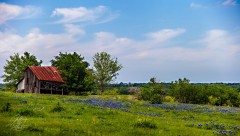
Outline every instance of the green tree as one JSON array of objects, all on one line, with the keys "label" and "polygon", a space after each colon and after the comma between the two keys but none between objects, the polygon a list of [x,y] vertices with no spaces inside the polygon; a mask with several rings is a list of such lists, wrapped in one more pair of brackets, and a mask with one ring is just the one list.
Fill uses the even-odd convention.
[{"label": "green tree", "polygon": [[23,56],[21,56],[17,53],[15,53],[12,57],[11,55],[9,61],[8,59],[4,67],[4,75],[0,76],[2,77],[4,82],[6,82],[6,88],[9,89],[15,89],[17,83],[20,79],[24,77],[24,73],[23,72],[26,68],[28,66],[40,66],[42,64],[42,60],[39,61],[38,62],[36,57],[27,52],[24,52]]},{"label": "green tree", "polygon": [[94,66],[94,75],[97,82],[101,89],[100,92],[100,94],[102,94],[104,90],[106,85],[110,83],[114,78],[115,80],[118,74],[117,72],[122,68],[122,65],[118,62],[117,58],[111,58],[110,54],[109,54],[105,52],[100,52],[102,53],[96,53],[93,58]]},{"label": "green tree", "polygon": [[173,96],[178,99],[179,102],[183,102],[186,103],[190,101],[190,96],[193,92],[192,93],[192,88],[190,87],[192,87],[190,83],[190,79],[189,81],[187,78],[181,79],[181,78],[177,80],[177,82],[176,80],[174,84],[173,81],[169,87],[169,93],[173,95],[171,96]]},{"label": "green tree", "polygon": [[139,99],[141,99],[149,101],[154,104],[161,104],[164,97],[165,96],[164,83],[160,83],[156,82],[156,78],[154,77],[152,78],[150,78],[150,82],[142,87],[141,90],[140,94],[139,95]]},{"label": "green tree", "polygon": [[91,86],[92,78],[89,76],[92,76],[91,70],[88,69],[89,63],[85,61],[84,62],[84,57],[81,57],[81,55],[75,52],[73,54],[69,53],[62,53],[60,52],[58,56],[56,56],[50,61],[52,64],[52,66],[56,66],[61,73],[62,76],[65,83],[64,83],[63,87],[65,87],[67,91],[74,91],[76,95],[82,93],[80,92],[91,91],[87,89],[91,88]]},{"label": "green tree", "polygon": [[84,79],[84,90],[89,91],[91,91],[95,93],[97,90],[97,89],[95,81],[93,74],[93,70],[91,69],[87,69],[86,72],[86,77]]},{"label": "green tree", "polygon": [[157,82],[155,77],[151,77],[153,78],[150,78],[150,82],[148,83],[156,84]]}]

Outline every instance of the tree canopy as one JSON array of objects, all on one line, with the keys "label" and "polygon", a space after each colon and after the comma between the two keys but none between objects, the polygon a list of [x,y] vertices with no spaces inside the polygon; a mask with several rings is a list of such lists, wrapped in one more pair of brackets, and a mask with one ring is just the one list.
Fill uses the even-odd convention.
[{"label": "tree canopy", "polygon": [[91,78],[92,74],[92,72],[89,68],[88,70],[89,63],[85,61],[84,62],[84,57],[83,57],[79,54],[75,52],[71,54],[72,53],[62,53],[60,52],[58,56],[56,56],[50,61],[52,64],[52,66],[56,66],[61,73],[62,76],[64,81],[65,82],[63,86],[69,91],[73,91],[77,94],[78,94],[85,91],[90,91],[92,88],[92,84],[94,84],[93,78]]},{"label": "tree canopy", "polygon": [[114,79],[116,79],[117,75],[118,75],[118,71],[122,68],[122,65],[118,62],[117,58],[111,58],[110,54],[109,54],[105,52],[100,52],[102,53],[96,53],[93,58],[94,66],[94,76],[97,82],[101,89],[100,95],[104,90],[104,87],[108,84]]},{"label": "tree canopy", "polygon": [[2,77],[4,82],[6,82],[6,84],[5,84],[8,89],[12,89],[16,87],[17,82],[21,80],[20,79],[24,77],[23,71],[24,71],[27,66],[40,66],[42,64],[42,60],[39,61],[38,62],[36,57],[27,52],[24,52],[23,56],[21,56],[17,53],[15,53],[12,57],[11,55],[9,61],[8,59],[4,67],[4,75],[0,76]]}]

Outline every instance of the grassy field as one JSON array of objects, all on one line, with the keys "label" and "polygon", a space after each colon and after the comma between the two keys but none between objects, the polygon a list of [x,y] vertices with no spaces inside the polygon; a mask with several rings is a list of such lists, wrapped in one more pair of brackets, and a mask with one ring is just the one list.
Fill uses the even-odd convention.
[{"label": "grassy field", "polygon": [[20,94],[5,92],[0,92],[0,125],[0,135],[6,136],[11,135],[20,135],[24,136],[29,135],[68,135],[66,136],[76,135],[85,136],[83,135],[111,136],[115,135],[124,136],[142,136],[151,135],[155,136],[160,135],[187,136],[187,135],[191,136],[232,135],[240,135],[240,109],[231,107],[217,107],[204,105],[182,104],[177,103],[151,104],[141,101],[135,100],[133,96],[124,95],[120,96],[112,96],[108,95],[100,97],[98,96],[72,96],[33,94]]}]

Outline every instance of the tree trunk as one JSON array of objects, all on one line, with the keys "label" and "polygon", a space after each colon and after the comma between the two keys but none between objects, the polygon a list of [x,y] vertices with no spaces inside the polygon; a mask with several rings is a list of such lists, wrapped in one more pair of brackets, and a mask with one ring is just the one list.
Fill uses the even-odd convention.
[{"label": "tree trunk", "polygon": [[100,94],[101,96],[104,90],[104,84],[105,83],[101,82],[101,87]]}]

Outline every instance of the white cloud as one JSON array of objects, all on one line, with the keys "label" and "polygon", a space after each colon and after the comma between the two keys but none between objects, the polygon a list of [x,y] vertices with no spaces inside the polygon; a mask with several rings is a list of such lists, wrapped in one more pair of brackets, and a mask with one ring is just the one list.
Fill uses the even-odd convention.
[{"label": "white cloud", "polygon": [[5,23],[10,20],[17,19],[25,19],[34,17],[40,13],[42,11],[39,8],[31,6],[22,6],[12,5],[4,3],[0,3],[0,25]]},{"label": "white cloud", "polygon": [[206,8],[207,6],[200,4],[199,4],[192,2],[190,5],[191,8]]},{"label": "white cloud", "polygon": [[179,35],[185,32],[185,29],[181,29],[182,28],[178,29],[164,29],[159,31],[146,34],[147,37],[156,42],[160,43],[168,41],[168,40],[178,36]]},{"label": "white cloud", "polygon": [[235,61],[235,58],[237,58],[237,55],[240,54],[240,46],[238,45],[237,44],[237,39],[229,34],[228,32],[221,30],[219,30],[215,29],[217,30],[212,30],[208,31],[205,38],[203,39],[202,40],[202,44],[206,45],[205,55],[209,57],[209,59],[213,59],[216,60],[218,59],[225,62],[224,66],[225,64],[227,67],[226,63],[228,63],[232,61]]},{"label": "white cloud", "polygon": [[82,7],[74,8],[57,8],[53,11],[51,16],[54,17],[58,17],[62,18],[56,23],[74,23],[85,22],[102,23],[107,22],[111,20],[116,18],[119,15],[116,13],[114,13],[106,7],[104,6],[97,6],[99,7],[91,8]]},{"label": "white cloud", "polygon": [[93,35],[95,35],[95,39],[97,43],[102,44],[103,43],[104,44],[114,41],[116,38],[117,37],[113,34],[108,32],[98,32]]},{"label": "white cloud", "polygon": [[224,0],[222,3],[222,5],[227,6],[235,6],[236,4],[236,0]]},{"label": "white cloud", "polygon": [[[220,4],[219,2],[216,6],[219,4],[225,6],[236,6],[237,5],[237,1],[235,0],[224,0],[221,2],[220,0]],[[197,9],[204,8],[213,7],[215,6],[205,5],[201,4],[192,2],[190,5],[191,8],[195,8]]]},{"label": "white cloud", "polygon": [[[70,25],[66,25],[65,31],[64,33],[56,34],[44,34],[37,28],[33,29],[23,36],[13,33],[4,32],[0,32],[0,59],[5,58],[5,56],[9,56],[16,52],[18,53],[22,53],[26,51],[28,51],[38,56],[42,56],[44,58],[39,58],[47,62],[54,56],[52,55],[56,55],[61,51],[67,51],[72,48],[70,47],[76,45],[78,38],[82,37],[84,32],[83,32],[79,29],[72,30],[75,26],[68,24]],[[0,60],[3,61],[5,60]]]},{"label": "white cloud", "polygon": [[[238,39],[227,32],[223,30],[213,29],[214,30],[210,30],[206,33],[205,37],[197,41],[199,42],[193,44],[196,44],[203,48],[193,48],[195,47],[190,48],[179,46],[177,45],[172,47],[162,46],[158,46],[158,48],[150,48],[146,50],[145,51],[146,47],[138,52],[136,52],[135,56],[144,56],[144,58],[154,58],[159,57],[163,59],[169,60],[180,61],[212,61],[211,63],[214,64],[213,62],[223,62],[222,64],[229,62],[231,62],[228,60],[237,60],[235,59],[240,53],[240,45],[238,44],[239,40]],[[160,39],[165,38],[164,36],[168,37],[167,34],[166,35],[162,35]],[[147,44],[142,46],[149,46],[150,42],[146,43],[143,44]],[[188,42],[184,42],[184,44],[189,44]],[[180,31],[178,32],[182,32],[184,31]],[[173,39],[169,39],[167,40],[171,40]],[[177,36],[177,33],[176,35],[173,36]]]},{"label": "white cloud", "polygon": [[65,31],[69,34],[73,36],[84,36],[86,34],[85,30],[81,29],[79,26],[72,24],[66,24],[64,25],[65,27]]}]

